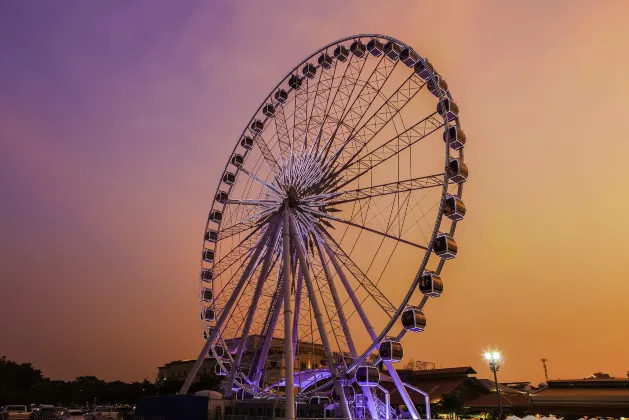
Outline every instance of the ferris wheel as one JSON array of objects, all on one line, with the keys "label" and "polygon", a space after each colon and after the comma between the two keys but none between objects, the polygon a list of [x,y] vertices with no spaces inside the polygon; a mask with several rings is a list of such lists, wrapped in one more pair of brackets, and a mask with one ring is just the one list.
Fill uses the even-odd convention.
[{"label": "ferris wheel", "polygon": [[[298,400],[327,398],[337,404],[344,418],[356,417],[360,404],[371,418],[379,418],[381,405],[374,390],[379,386],[379,364],[394,383],[414,418],[420,417],[393,365],[404,357],[403,336],[421,332],[427,327],[425,304],[443,293],[441,272],[446,260],[456,257],[455,227],[467,212],[461,196],[468,173],[463,154],[466,138],[460,124],[459,110],[444,79],[427,60],[398,39],[380,35],[355,35],[330,43],[301,61],[273,88],[250,119],[229,156],[214,196],[204,234],[200,280],[201,316],[205,344],[181,391],[185,393],[206,356],[217,358],[217,372],[225,377],[225,396],[237,393],[255,398]],[[283,376],[274,382],[266,374],[273,369],[271,352],[282,341]],[[255,346],[248,345],[255,336]]]}]

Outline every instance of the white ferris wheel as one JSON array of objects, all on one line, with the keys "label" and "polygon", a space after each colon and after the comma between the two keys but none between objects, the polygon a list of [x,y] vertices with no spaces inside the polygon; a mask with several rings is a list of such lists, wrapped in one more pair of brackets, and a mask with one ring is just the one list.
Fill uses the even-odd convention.
[{"label": "white ferris wheel", "polygon": [[[380,374],[378,366],[389,376],[415,419],[420,417],[394,367],[403,357],[403,336],[422,332],[427,326],[425,306],[429,299],[439,297],[443,290],[441,274],[445,261],[458,255],[453,233],[467,210],[461,197],[468,174],[463,152],[466,141],[459,119],[459,109],[444,78],[415,50],[397,39],[380,35],[357,35],[334,41],[313,53],[292,69],[267,95],[237,140],[215,192],[204,235],[200,281],[201,313],[205,344],[181,392],[185,393],[207,355],[217,359],[217,373],[225,376],[225,396],[306,401],[317,397],[338,405],[342,417],[383,417],[381,400],[377,397]],[[279,380],[269,384],[270,353],[282,341],[283,375]],[[247,344],[256,336],[255,349]]]}]

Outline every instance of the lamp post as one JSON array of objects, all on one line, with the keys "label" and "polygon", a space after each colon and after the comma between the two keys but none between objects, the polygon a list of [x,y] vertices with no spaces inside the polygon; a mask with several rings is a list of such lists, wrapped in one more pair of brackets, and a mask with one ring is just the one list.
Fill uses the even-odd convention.
[{"label": "lamp post", "polygon": [[503,413],[502,409],[498,382],[497,375],[497,371],[499,370],[500,366],[501,357],[500,353],[496,351],[486,352],[484,358],[488,361],[490,369],[493,372],[494,376],[495,385],[498,402],[499,412],[499,418],[502,419],[503,417]]}]

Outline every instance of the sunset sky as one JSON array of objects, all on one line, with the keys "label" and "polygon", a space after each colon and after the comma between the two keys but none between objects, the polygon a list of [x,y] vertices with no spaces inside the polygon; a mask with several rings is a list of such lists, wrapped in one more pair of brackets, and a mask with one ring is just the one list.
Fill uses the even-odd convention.
[{"label": "sunset sky", "polygon": [[627,157],[629,148],[625,125],[629,108],[629,4],[625,1],[415,1],[399,2],[345,1],[293,2],[169,1],[163,0],[87,2],[79,1],[0,2],[0,356],[34,363],[48,377],[63,379],[89,374],[109,380],[154,380],[157,366],[175,359],[196,357],[203,343],[199,322],[198,283],[200,244],[211,199],[233,145],[255,109],[284,74],[313,51],[338,38],[365,32],[395,36],[428,58],[446,79],[459,106],[467,138],[466,157],[472,175],[464,190],[468,214],[457,230],[459,257],[446,266],[447,291],[430,309],[430,329],[413,341],[406,355],[444,367],[471,365],[484,377],[491,375],[481,355],[486,348],[497,348],[505,354],[500,380],[542,382],[541,357],[547,358],[550,378],[581,378],[599,370],[620,377],[629,369],[629,281]]}]

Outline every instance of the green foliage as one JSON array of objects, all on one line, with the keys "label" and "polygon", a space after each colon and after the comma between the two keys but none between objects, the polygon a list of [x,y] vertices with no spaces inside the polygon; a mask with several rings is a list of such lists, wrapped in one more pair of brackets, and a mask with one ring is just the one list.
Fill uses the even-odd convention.
[{"label": "green foliage", "polygon": [[[40,370],[36,369],[29,363],[19,364],[0,357],[0,406],[11,404],[50,404],[60,406],[79,406],[107,404],[134,404],[141,398],[145,396],[164,395],[173,395],[177,393],[182,385],[180,381],[168,380],[157,384],[147,381],[128,383],[120,381],[107,382],[92,376],[81,376],[72,381],[58,381],[44,378]],[[220,378],[214,375],[203,377],[191,387],[191,393],[200,390],[219,390]]]}]

